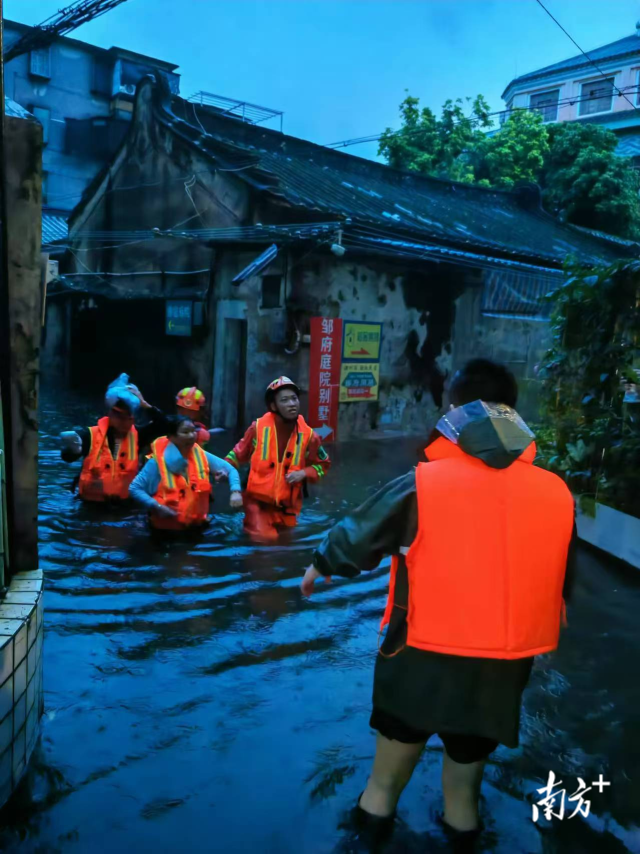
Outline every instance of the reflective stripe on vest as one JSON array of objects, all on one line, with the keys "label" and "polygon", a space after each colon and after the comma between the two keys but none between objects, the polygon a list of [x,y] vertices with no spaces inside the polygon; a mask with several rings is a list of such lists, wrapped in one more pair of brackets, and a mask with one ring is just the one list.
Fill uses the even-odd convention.
[{"label": "reflective stripe on vest", "polygon": [[250,474],[246,492],[247,496],[261,502],[299,513],[302,505],[302,484],[291,485],[286,483],[286,474],[304,469],[309,442],[314,432],[306,423],[303,417],[299,416],[284,453],[280,459],[277,436],[276,417],[274,413],[267,413],[256,422],[256,447],[251,459]]},{"label": "reflective stripe on vest", "polygon": [[103,501],[111,499],[128,499],[130,485],[138,471],[138,434],[136,428],[132,426],[126,438],[120,446],[119,452],[115,461],[110,449],[108,440],[109,418],[101,418],[96,426],[90,428],[90,449],[84,461],[79,481],[79,493],[81,498],[88,501]]},{"label": "reflective stripe on vest", "polygon": [[151,443],[152,457],[156,462],[160,475],[160,483],[154,499],[161,505],[170,507],[176,511],[178,517],[165,519],[152,514],[151,521],[154,527],[169,530],[182,530],[186,528],[205,524],[208,519],[211,490],[209,475],[209,465],[204,451],[196,443],[187,459],[187,477],[172,473],[166,463],[165,452],[171,441],[166,437],[162,437]]},{"label": "reflective stripe on vest", "polygon": [[[556,649],[563,607],[562,591],[575,510],[571,493],[560,478],[531,464],[536,454],[533,443],[508,469],[493,469],[445,439],[439,439],[425,450],[430,462],[417,466],[416,479],[418,510],[418,534],[407,555],[408,587],[407,646],[458,656],[512,659],[536,655]],[[382,624],[389,621],[394,604],[391,594]],[[392,571],[391,588],[396,577]]]}]

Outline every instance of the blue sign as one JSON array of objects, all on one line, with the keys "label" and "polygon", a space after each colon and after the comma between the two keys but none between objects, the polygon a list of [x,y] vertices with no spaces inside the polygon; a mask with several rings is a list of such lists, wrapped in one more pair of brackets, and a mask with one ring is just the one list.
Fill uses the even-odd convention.
[{"label": "blue sign", "polygon": [[166,326],[165,330],[167,335],[180,336],[190,337],[192,333],[193,313],[193,305],[192,301],[186,300],[166,300]]}]

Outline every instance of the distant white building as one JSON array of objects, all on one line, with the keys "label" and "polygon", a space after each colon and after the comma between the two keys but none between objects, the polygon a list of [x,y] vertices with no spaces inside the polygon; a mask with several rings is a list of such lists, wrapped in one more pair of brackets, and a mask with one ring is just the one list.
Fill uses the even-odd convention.
[{"label": "distant white building", "polygon": [[[617,134],[620,140],[617,151],[619,155],[633,158],[636,164],[640,166],[640,21],[636,28],[636,33],[601,47],[586,51],[592,63],[582,54],[515,78],[507,86],[502,96],[508,110],[519,108],[531,108],[539,110],[545,122],[575,121],[602,124]],[[596,69],[594,62],[603,73]]]}]

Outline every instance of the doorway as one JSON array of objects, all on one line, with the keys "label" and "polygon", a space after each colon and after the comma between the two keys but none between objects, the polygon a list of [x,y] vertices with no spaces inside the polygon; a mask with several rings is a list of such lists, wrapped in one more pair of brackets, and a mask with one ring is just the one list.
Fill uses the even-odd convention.
[{"label": "doorway", "polygon": [[224,326],[223,369],[224,373],[223,392],[222,422],[221,426],[234,430],[238,428],[244,429],[245,425],[246,358],[247,342],[247,321],[243,319],[235,319],[225,318]]}]

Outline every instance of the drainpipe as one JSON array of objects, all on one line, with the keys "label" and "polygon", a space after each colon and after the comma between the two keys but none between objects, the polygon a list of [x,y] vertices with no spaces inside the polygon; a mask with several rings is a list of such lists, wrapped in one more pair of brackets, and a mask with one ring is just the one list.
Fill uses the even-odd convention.
[{"label": "drainpipe", "polygon": [[8,570],[15,547],[14,540],[10,533],[13,528],[14,488],[12,448],[11,365],[12,361],[8,254],[5,149],[5,113],[3,0],[0,0],[0,394],[2,414],[2,430],[3,444],[0,468],[4,488],[0,499],[2,506],[2,532],[3,540],[0,584],[3,590],[9,583]]}]

